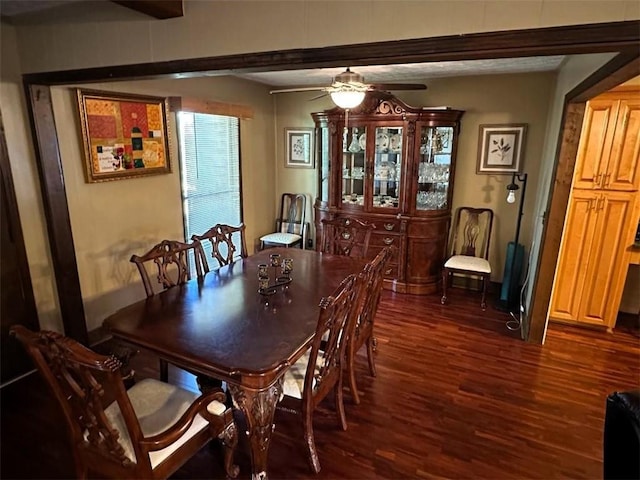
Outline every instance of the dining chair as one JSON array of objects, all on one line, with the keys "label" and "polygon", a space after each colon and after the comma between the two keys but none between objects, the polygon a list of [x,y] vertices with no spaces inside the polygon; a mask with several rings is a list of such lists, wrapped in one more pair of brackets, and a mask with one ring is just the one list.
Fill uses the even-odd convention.
[{"label": "dining chair", "polygon": [[[147,297],[152,297],[155,293],[154,287],[147,270],[147,264],[155,265],[157,272],[155,278],[163,290],[186,283],[190,277],[189,256],[193,254],[193,260],[198,278],[203,277],[209,270],[202,246],[198,240],[188,243],[172,240],[163,240],[143,255],[132,255],[130,261],[136,265],[140,274]],[[164,382],[168,381],[168,361],[159,358],[160,379]],[[210,384],[208,377],[198,376],[198,385],[206,386]],[[214,380],[215,385],[219,383]]]},{"label": "dining chair", "polygon": [[201,277],[209,271],[200,242],[185,243],[173,240],[164,240],[154,246],[146,253],[142,255],[132,255],[130,261],[136,265],[139,271],[147,297],[153,296],[155,292],[146,265],[152,263],[156,266],[157,272],[156,280],[163,290],[178,285],[184,284],[190,278],[189,255],[193,255],[197,276]]},{"label": "dining chair", "polygon": [[366,258],[372,231],[375,229],[375,225],[371,223],[355,218],[342,216],[332,219],[322,219],[321,252],[347,256],[355,258]]},{"label": "dining chair", "polygon": [[489,250],[493,219],[493,210],[486,208],[463,207],[459,207],[456,211],[450,248],[450,255],[443,266],[442,275],[443,291],[441,302],[444,306],[447,300],[447,288],[453,274],[471,275],[481,278],[482,288],[481,309],[486,310],[486,293],[491,273],[491,266],[488,260]]},{"label": "dining chair", "polygon": [[283,386],[283,400],[279,408],[286,411],[293,411],[302,415],[305,444],[308,451],[308,457],[312,470],[317,474],[320,470],[320,465],[315,444],[313,429],[313,414],[317,406],[333,390],[340,425],[343,430],[347,430],[347,425],[343,400],[343,373],[346,345],[354,324],[358,301],[361,294],[362,279],[352,274],[343,281],[334,294],[321,300],[319,316],[312,347],[294,364],[285,372]]},{"label": "dining chair", "polygon": [[306,195],[293,193],[283,193],[281,199],[279,216],[276,220],[276,224],[275,233],[271,233],[260,237],[260,249],[277,246],[288,248],[299,245],[301,249],[304,249],[308,230],[308,226],[305,220],[306,214]]},{"label": "dining chair", "polygon": [[347,346],[346,358],[349,386],[352,397],[355,404],[360,404],[355,375],[355,358],[357,353],[366,343],[368,363],[371,376],[376,377],[375,359],[374,355],[377,343],[374,333],[374,323],[380,301],[386,265],[392,256],[393,252],[391,247],[386,247],[370,262],[366,264],[361,274],[363,278],[363,290],[358,308],[355,324]]},{"label": "dining chair", "polygon": [[225,394],[221,391],[213,391],[201,396],[181,388],[151,379],[141,381],[126,391],[120,372],[120,363],[115,357],[98,354],[75,341],[56,332],[46,331],[33,332],[20,325],[13,325],[10,331],[23,345],[54,395],[64,415],[78,478],[87,478],[89,472],[108,478],[166,478],[172,474],[212,439],[219,438],[224,446],[225,469],[228,476],[237,477],[239,468],[233,464],[233,455],[237,441],[237,430],[231,410],[224,405]]},{"label": "dining chair", "polygon": [[[245,232],[246,228],[243,222],[239,226],[234,226],[223,224],[217,224],[201,235],[192,235],[191,239],[204,244],[208,241],[212,249],[211,254],[212,258],[216,260],[219,267],[231,264],[239,257],[244,259],[248,256],[246,244]],[[240,251],[237,255],[238,248],[235,242],[239,242]],[[238,241],[234,242],[234,236],[239,237]],[[206,264],[206,259],[203,252],[203,260]],[[204,252],[204,245],[201,251]]]}]

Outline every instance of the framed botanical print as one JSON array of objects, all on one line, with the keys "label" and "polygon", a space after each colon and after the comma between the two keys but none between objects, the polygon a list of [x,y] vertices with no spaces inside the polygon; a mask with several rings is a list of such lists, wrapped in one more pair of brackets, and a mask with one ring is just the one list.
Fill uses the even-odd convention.
[{"label": "framed botanical print", "polygon": [[497,125],[480,125],[478,145],[478,159],[476,172],[479,174],[509,174],[519,172],[522,166],[522,162],[527,126],[526,124],[501,124]]},{"label": "framed botanical print", "polygon": [[313,151],[313,128],[285,128],[286,161],[285,166],[299,168],[314,168]]}]

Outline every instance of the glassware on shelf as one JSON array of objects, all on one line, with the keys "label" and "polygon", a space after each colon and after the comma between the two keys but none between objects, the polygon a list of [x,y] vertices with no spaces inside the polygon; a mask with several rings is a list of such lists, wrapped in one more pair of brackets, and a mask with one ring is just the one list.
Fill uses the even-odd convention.
[{"label": "glassware on shelf", "polygon": [[360,145],[359,139],[358,136],[358,130],[359,129],[355,128],[353,130],[351,143],[350,144],[348,148],[348,151],[352,153],[359,153],[362,149]]}]

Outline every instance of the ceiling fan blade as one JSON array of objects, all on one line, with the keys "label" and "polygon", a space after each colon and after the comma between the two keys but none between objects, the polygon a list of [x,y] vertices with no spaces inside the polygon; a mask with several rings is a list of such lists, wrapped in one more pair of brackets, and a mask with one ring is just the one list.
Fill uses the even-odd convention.
[{"label": "ceiling fan blade", "polygon": [[309,101],[311,101],[319,99],[324,97],[328,95],[329,94],[325,92],[325,93],[322,94],[309,99]]},{"label": "ceiling fan blade", "polygon": [[296,88],[282,89],[272,90],[269,92],[270,94],[283,93],[301,92],[308,91],[318,91],[323,90],[327,87],[299,87],[301,88]]},{"label": "ceiling fan blade", "polygon": [[374,84],[370,84],[370,87],[377,90],[426,90],[427,86],[424,84],[415,84],[393,83],[376,83]]}]

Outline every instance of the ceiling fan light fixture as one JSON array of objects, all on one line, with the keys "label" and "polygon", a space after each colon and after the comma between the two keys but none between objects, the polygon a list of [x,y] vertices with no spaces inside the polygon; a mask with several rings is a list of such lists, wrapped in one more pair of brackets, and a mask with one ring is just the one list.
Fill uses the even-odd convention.
[{"label": "ceiling fan light fixture", "polygon": [[349,109],[357,107],[363,101],[365,97],[365,91],[347,90],[349,91],[336,91],[330,92],[331,99],[337,106],[345,109]]}]

